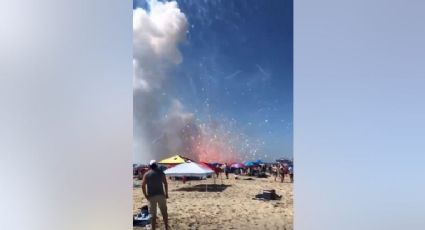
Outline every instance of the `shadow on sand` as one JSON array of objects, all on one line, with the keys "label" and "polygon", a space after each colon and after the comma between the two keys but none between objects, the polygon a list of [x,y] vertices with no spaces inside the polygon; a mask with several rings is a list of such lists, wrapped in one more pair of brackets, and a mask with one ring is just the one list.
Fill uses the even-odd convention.
[{"label": "shadow on sand", "polygon": [[196,192],[221,192],[225,190],[226,188],[231,186],[232,185],[218,184],[197,184],[199,185],[191,186],[186,186],[172,190],[175,191],[179,191]]}]

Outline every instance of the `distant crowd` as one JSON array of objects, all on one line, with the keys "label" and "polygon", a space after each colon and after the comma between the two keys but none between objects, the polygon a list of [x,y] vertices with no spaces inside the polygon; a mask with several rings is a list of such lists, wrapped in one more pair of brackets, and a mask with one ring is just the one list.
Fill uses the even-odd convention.
[{"label": "distant crowd", "polygon": [[[278,176],[280,178],[280,182],[283,184],[285,177],[289,177],[292,184],[294,180],[294,175],[293,166],[287,164],[277,163],[275,164],[262,164],[257,166],[247,167],[236,168],[232,168],[227,164],[223,164],[220,170],[224,172],[227,179],[229,178],[229,173],[233,173],[237,175],[253,176],[258,177],[262,177],[266,178],[268,175],[274,177],[274,181],[277,181]],[[220,175],[217,173],[217,177]]]},{"label": "distant crowd", "polygon": [[[230,172],[236,175],[251,176],[262,178],[266,178],[269,176],[274,177],[274,181],[279,181],[283,183],[285,179],[289,177],[290,182],[293,183],[294,179],[294,172],[292,164],[283,163],[265,164],[260,164],[255,166],[247,167],[243,167],[235,168],[230,166],[230,165],[226,163],[221,165],[217,165],[217,167],[213,167],[217,178],[218,178],[222,172],[223,172],[228,180]],[[148,166],[138,166],[133,168],[133,175],[141,179],[142,179],[144,173],[148,171]],[[162,170],[166,170],[166,167],[163,167]]]},{"label": "distant crowd", "polygon": [[283,182],[286,174],[287,175],[288,175],[292,184],[293,180],[294,182],[294,176],[293,167],[292,165],[282,164],[274,164],[273,166],[269,166],[269,173],[274,176],[274,178],[275,182],[278,176],[281,178],[281,182]]}]

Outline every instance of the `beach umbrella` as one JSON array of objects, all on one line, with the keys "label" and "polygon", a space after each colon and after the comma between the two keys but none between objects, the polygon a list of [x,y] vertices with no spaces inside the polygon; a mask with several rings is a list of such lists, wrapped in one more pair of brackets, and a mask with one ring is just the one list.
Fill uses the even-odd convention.
[{"label": "beach umbrella", "polygon": [[213,162],[215,163],[209,163],[209,164],[214,166],[215,167],[219,167],[221,164],[217,162]]},{"label": "beach umbrella", "polygon": [[244,168],[246,166],[244,164],[240,163],[235,163],[230,166],[232,168],[238,168],[236,169],[240,168]]},{"label": "beach umbrella", "polygon": [[248,167],[251,167],[259,165],[257,163],[252,161],[247,161],[249,162],[245,162],[244,165]]}]

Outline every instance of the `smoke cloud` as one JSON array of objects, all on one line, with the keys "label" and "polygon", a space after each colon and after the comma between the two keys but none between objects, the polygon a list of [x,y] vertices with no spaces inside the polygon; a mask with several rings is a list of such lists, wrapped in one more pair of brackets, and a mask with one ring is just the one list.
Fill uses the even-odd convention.
[{"label": "smoke cloud", "polygon": [[178,49],[178,45],[184,40],[188,25],[186,17],[180,10],[176,2],[165,2],[149,1],[149,11],[139,8],[133,10],[133,51],[134,89],[144,92],[150,92],[161,89],[163,81],[166,79],[169,69],[182,62],[182,57]]},{"label": "smoke cloud", "polygon": [[[149,10],[138,8],[133,11],[133,64],[134,74],[133,78],[134,94],[134,162],[139,163],[145,163],[152,159],[157,159],[174,154],[181,154],[193,156],[190,150],[190,136],[196,135],[197,129],[193,119],[193,114],[184,112],[182,103],[175,99],[167,97],[164,87],[171,69],[182,62],[182,56],[178,49],[179,43],[184,42],[188,24],[186,16],[180,10],[176,2],[168,2],[148,1]],[[164,107],[170,103],[169,111],[163,112]],[[192,128],[189,135],[189,126]]]},{"label": "smoke cloud", "polygon": [[152,159],[159,160],[170,155],[181,154],[194,160],[200,160],[212,162],[229,162],[241,159],[240,154],[255,153],[255,149],[247,144],[247,138],[240,133],[232,133],[225,122],[215,122],[211,120],[207,123],[197,123],[194,114],[185,111],[184,105],[178,100],[169,96],[166,91],[167,79],[171,78],[170,71],[183,61],[178,45],[184,41],[188,26],[186,15],[178,7],[177,2],[158,2],[153,0],[148,2],[148,10],[140,8],[133,10],[133,62],[134,74],[133,79],[134,89],[133,93],[134,139],[134,162],[145,164]]}]

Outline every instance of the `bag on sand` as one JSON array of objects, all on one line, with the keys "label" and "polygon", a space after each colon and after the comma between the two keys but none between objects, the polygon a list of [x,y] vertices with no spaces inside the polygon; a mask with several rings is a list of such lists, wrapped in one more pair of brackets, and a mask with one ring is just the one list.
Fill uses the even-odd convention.
[{"label": "bag on sand", "polygon": [[143,227],[150,223],[151,221],[151,217],[153,217],[149,214],[149,210],[147,205],[145,205],[141,208],[139,209],[141,210],[139,214],[133,216],[133,226],[139,226]]},{"label": "bag on sand", "polygon": [[276,195],[275,190],[264,190],[263,193],[263,198],[267,200],[274,200],[276,199]]},{"label": "bag on sand", "polygon": [[281,198],[281,196],[277,195],[275,191],[276,190],[263,190],[263,192],[259,194],[258,194],[252,199],[261,200],[277,200]]}]

